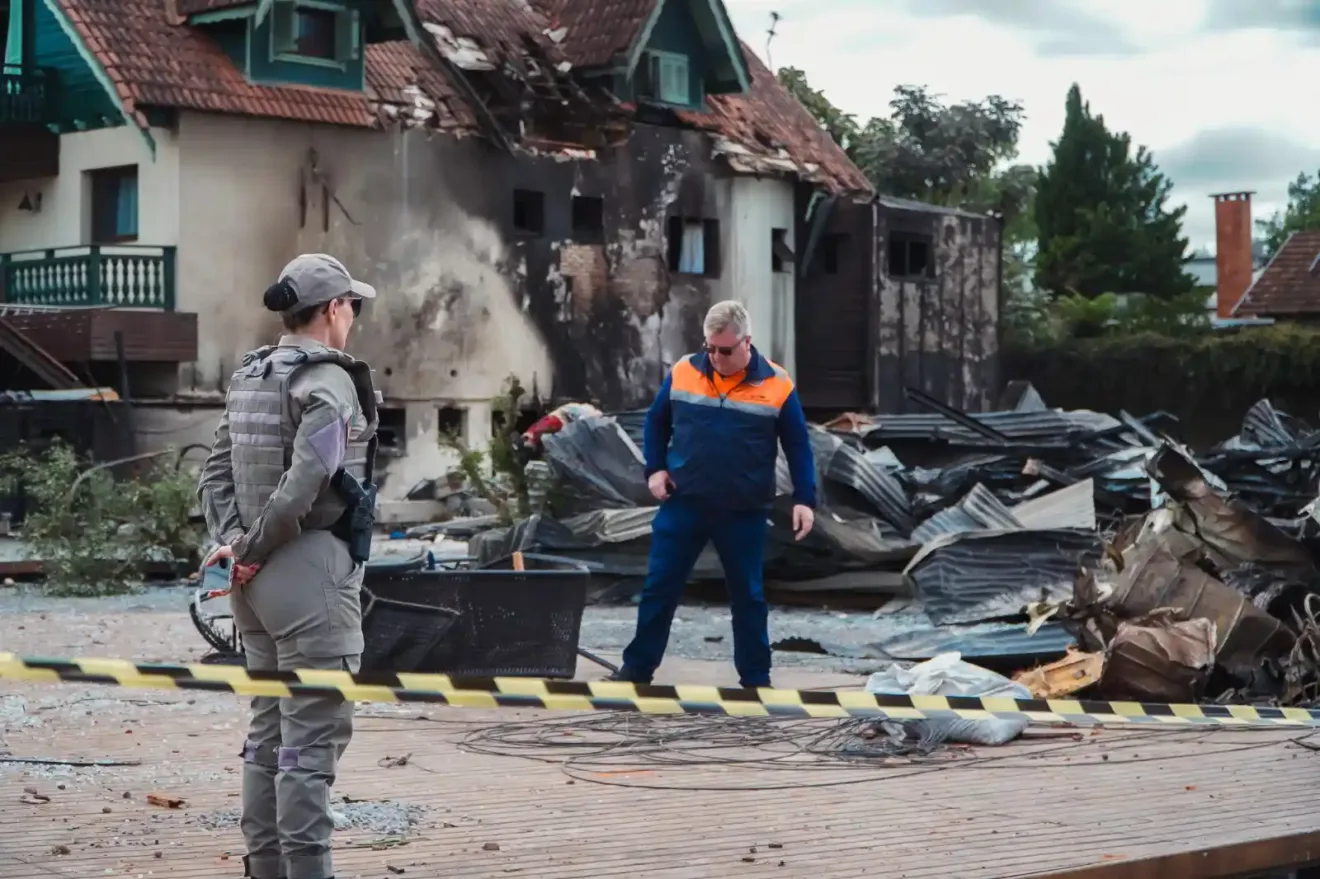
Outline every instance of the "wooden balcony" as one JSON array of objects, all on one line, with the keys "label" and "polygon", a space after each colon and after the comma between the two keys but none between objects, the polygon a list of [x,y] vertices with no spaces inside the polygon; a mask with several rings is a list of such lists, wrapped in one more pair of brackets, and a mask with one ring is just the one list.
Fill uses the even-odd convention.
[{"label": "wooden balcony", "polygon": [[62,363],[114,362],[122,356],[126,362],[184,363],[196,360],[198,340],[197,315],[176,311],[176,248],[121,245],[105,245],[0,254],[0,317]]},{"label": "wooden balcony", "polygon": [[174,310],[176,294],[176,248],[121,245],[93,246],[0,254],[0,302],[16,305],[73,307],[101,306]]},{"label": "wooden balcony", "polygon": [[56,107],[57,78],[54,69],[0,65],[0,129],[27,127],[43,127],[52,122]]}]

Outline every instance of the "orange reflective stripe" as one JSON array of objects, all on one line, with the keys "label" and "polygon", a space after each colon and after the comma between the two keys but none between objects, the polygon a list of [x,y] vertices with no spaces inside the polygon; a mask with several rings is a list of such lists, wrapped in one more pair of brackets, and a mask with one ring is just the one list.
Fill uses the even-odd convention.
[{"label": "orange reflective stripe", "polygon": [[[775,374],[757,383],[745,382],[736,386],[724,399],[725,403],[750,411],[769,411],[777,413],[794,389],[794,385],[787,372],[776,364],[770,363]],[[720,403],[720,395],[713,383],[687,357],[675,364],[671,372],[670,398],[682,401],[708,405]]]},{"label": "orange reflective stripe", "polygon": [[691,363],[690,357],[686,357],[674,366],[671,372],[671,395],[683,399],[690,399],[694,397],[707,398],[718,400],[718,394],[706,377],[700,370]]}]

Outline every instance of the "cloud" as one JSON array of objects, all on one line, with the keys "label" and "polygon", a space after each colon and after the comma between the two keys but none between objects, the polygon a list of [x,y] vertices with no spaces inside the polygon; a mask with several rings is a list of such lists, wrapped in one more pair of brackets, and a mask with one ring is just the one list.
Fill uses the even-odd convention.
[{"label": "cloud", "polygon": [[1254,29],[1273,30],[1288,32],[1297,37],[1320,44],[1320,5],[1310,0],[1231,0],[1207,0],[1206,12],[1203,21],[1203,30],[1215,32],[1223,32]]},{"label": "cloud", "polygon": [[1139,53],[1142,49],[1127,32],[1112,22],[1082,9],[1066,0],[913,0],[908,0],[907,10],[910,15],[922,17],[975,16],[993,25],[1030,33],[1035,35],[1037,54],[1047,57],[1111,55],[1129,55]]},{"label": "cloud", "polygon": [[1226,191],[1255,188],[1260,184],[1291,180],[1304,171],[1312,174],[1320,165],[1320,149],[1267,130],[1241,127],[1224,127],[1202,131],[1176,146],[1156,152],[1155,158],[1162,171],[1179,187]]}]

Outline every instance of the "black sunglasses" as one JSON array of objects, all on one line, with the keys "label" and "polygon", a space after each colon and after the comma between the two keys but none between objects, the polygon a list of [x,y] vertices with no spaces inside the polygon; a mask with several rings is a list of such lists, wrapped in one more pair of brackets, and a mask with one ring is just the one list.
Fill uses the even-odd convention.
[{"label": "black sunglasses", "polygon": [[741,347],[741,342],[731,346],[717,346],[706,344],[705,351],[711,355],[718,354],[722,356],[731,356],[737,349]]}]

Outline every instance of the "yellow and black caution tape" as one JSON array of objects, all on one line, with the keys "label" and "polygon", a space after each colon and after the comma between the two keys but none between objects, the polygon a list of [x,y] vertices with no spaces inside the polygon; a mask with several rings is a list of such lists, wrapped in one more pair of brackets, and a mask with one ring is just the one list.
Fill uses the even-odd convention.
[{"label": "yellow and black caution tape", "polygon": [[984,719],[990,717],[1023,719],[1042,725],[1156,724],[1165,726],[1320,727],[1320,709],[1230,705],[1167,704],[1092,700],[873,695],[860,690],[729,689],[695,685],[646,685],[605,681],[572,681],[509,677],[455,677],[439,674],[386,673],[356,674],[339,671],[307,670],[276,672],[247,671],[237,666],[140,664],[114,659],[39,659],[0,652],[0,680],[46,683],[89,683],[137,689],[179,689],[227,692],[245,696],[330,696],[358,702],[420,702],[472,708],[510,708],[594,711],[623,711],[650,714],[704,714],[801,718]]}]

